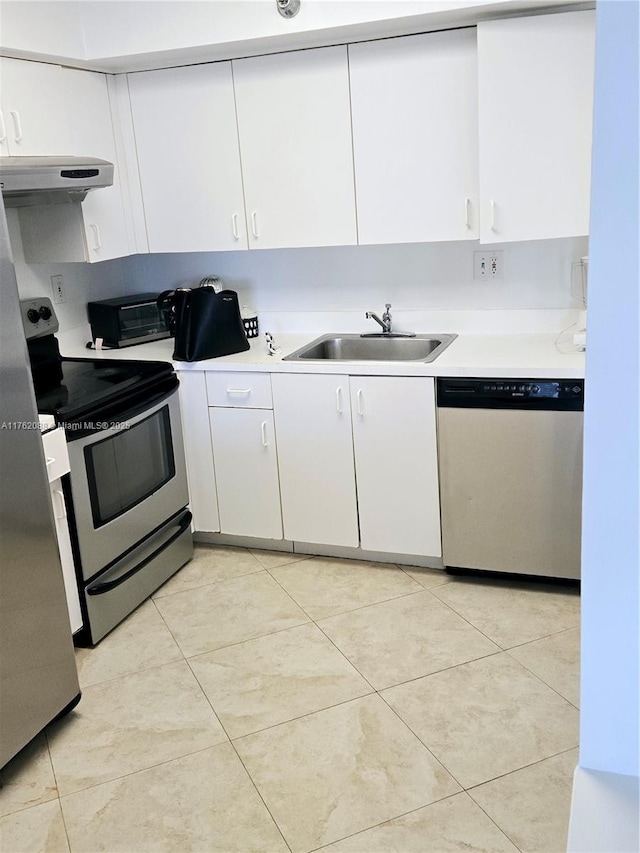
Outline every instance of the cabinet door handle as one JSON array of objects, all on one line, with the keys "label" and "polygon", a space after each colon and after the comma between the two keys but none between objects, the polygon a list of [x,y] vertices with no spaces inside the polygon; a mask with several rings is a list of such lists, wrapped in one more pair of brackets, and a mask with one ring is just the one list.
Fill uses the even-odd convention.
[{"label": "cabinet door handle", "polygon": [[94,250],[99,250],[101,247],[100,232],[97,224],[91,223],[90,226],[93,232],[94,236]]},{"label": "cabinet door handle", "polygon": [[254,210],[251,215],[252,231],[253,237],[257,239],[259,236],[257,221],[257,214]]},{"label": "cabinet door handle", "polygon": [[23,134],[21,126],[21,122],[19,112],[11,109],[10,114],[12,118],[14,126],[14,132],[15,142],[19,142],[23,139]]},{"label": "cabinet door handle", "polygon": [[490,199],[490,231],[496,231],[495,220],[495,215],[496,207],[494,199]]},{"label": "cabinet door handle", "polygon": [[56,461],[54,457],[46,457],[46,465],[47,467],[51,465]]},{"label": "cabinet door handle", "polygon": [[268,422],[264,421],[261,424],[261,431],[262,443],[264,447],[268,446],[267,436],[266,431],[267,423]]},{"label": "cabinet door handle", "polygon": [[238,217],[237,213],[232,213],[232,222],[233,236],[235,240],[239,240],[238,223]]},{"label": "cabinet door handle", "polygon": [[470,206],[471,202],[470,198],[465,198],[465,225],[468,230],[471,226],[470,221]]},{"label": "cabinet door handle", "polygon": [[66,510],[64,501],[64,497],[62,491],[58,490],[53,490],[52,495],[57,497],[57,500],[53,503],[58,503],[59,511],[54,507],[55,514],[57,519],[62,520],[66,519]]},{"label": "cabinet door handle", "polygon": [[2,111],[0,111],[0,144],[6,141],[7,137],[6,128],[4,119],[4,115]]},{"label": "cabinet door handle", "polygon": [[338,386],[336,389],[336,407],[339,414],[343,414],[342,395],[342,387]]},{"label": "cabinet door handle", "polygon": [[358,389],[356,396],[356,402],[357,414],[361,417],[363,416],[362,399],[362,390]]}]

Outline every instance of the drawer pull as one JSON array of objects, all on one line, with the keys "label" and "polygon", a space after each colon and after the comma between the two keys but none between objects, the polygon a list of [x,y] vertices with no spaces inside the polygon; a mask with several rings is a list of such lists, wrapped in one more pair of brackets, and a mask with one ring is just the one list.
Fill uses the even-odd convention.
[{"label": "drawer pull", "polygon": [[245,389],[239,389],[227,388],[227,393],[230,394],[242,394],[242,395],[251,393],[251,388]]},{"label": "drawer pull", "polygon": [[12,118],[14,126],[14,134],[15,142],[18,143],[22,141],[23,135],[21,124],[20,116],[18,111],[12,110],[11,109],[10,114]]},{"label": "drawer pull", "polygon": [[63,495],[62,491],[58,490],[52,491],[52,495],[55,496],[54,504],[58,503],[59,511],[54,507],[55,514],[58,520],[64,520],[66,517],[66,509]]}]

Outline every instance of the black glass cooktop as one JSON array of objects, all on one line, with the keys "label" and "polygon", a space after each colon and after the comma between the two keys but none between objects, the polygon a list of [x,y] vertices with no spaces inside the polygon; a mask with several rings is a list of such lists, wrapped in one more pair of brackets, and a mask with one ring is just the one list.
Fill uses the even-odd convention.
[{"label": "black glass cooktop", "polygon": [[53,414],[60,423],[84,416],[109,404],[124,398],[144,397],[146,390],[174,374],[172,364],[163,362],[104,359],[70,359],[62,358],[53,369],[34,371],[34,380],[38,412],[44,414]]}]

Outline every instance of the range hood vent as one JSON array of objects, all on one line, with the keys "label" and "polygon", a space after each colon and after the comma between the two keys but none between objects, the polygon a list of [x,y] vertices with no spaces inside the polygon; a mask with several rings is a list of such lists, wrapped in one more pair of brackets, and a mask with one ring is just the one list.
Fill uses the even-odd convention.
[{"label": "range hood vent", "polygon": [[89,190],[111,186],[113,182],[114,167],[112,163],[101,159],[78,157],[0,157],[0,186],[6,207],[16,207],[81,202]]}]

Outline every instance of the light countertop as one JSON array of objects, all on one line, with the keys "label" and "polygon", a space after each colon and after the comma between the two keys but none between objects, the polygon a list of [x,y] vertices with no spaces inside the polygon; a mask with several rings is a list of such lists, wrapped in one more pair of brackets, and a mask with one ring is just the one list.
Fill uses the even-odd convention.
[{"label": "light countertop", "polygon": [[[244,371],[376,375],[453,377],[556,378],[584,378],[585,353],[565,350],[574,349],[561,342],[557,332],[503,334],[473,333],[460,334],[434,362],[318,361],[286,362],[282,358],[320,336],[312,333],[276,334],[273,340],[282,352],[272,356],[268,354],[264,335],[251,340],[249,351],[194,363],[174,362],[176,370],[221,371]],[[172,361],[173,340],[169,339],[113,350],[87,350],[88,330],[75,329],[58,335],[62,356],[79,357]]]}]

